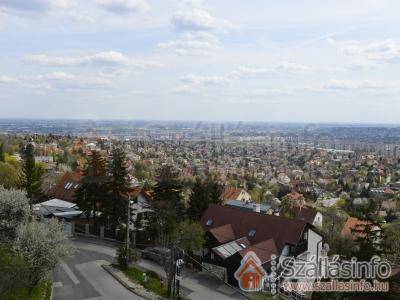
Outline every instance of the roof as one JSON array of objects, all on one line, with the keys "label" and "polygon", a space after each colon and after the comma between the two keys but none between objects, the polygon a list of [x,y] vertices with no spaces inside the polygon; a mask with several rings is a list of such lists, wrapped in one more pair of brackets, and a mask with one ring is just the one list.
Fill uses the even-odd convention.
[{"label": "roof", "polygon": [[[251,202],[246,202],[238,200],[229,200],[225,202],[225,205],[235,208],[237,208],[249,210],[254,210],[254,205],[257,203]],[[264,204],[260,204],[260,212],[266,213],[271,207],[270,205]]]},{"label": "roof", "polygon": [[239,252],[242,257],[246,257],[245,256],[249,251],[253,251],[261,261],[263,263],[264,263],[271,260],[271,255],[278,254],[278,252],[274,239],[269,239],[264,241],[263,241],[254,245],[251,245],[240,251]]},{"label": "roof", "polygon": [[234,241],[231,241],[222,245],[213,248],[212,250],[223,259],[225,259],[247,248],[250,244],[247,238],[243,237]]},{"label": "roof", "polygon": [[[307,226],[307,222],[303,220],[291,219],[278,216],[266,215],[251,211],[247,211],[239,209],[222,206],[215,204],[210,204],[208,208],[203,215],[200,222],[206,232],[224,225],[230,224],[232,228],[235,238],[247,237],[251,245],[254,245],[273,238],[278,252],[280,253],[285,245],[288,244],[296,245],[300,239],[305,227]],[[211,224],[207,225],[207,220],[212,220]],[[250,231],[255,231],[253,235],[249,235]]]},{"label": "roof", "polygon": [[343,227],[341,234],[347,238],[351,238],[352,239],[358,235],[359,236],[361,236],[361,233],[353,232],[351,231],[356,229],[358,230],[362,228],[356,228],[364,225],[364,227],[367,223],[366,221],[362,221],[354,217],[349,217]]},{"label": "roof", "polygon": [[74,203],[69,202],[58,199],[53,199],[40,203],[40,205],[45,206],[55,207],[62,208],[72,208],[76,206],[76,204]]},{"label": "roof", "polygon": [[300,200],[304,200],[304,196],[301,194],[296,192],[292,192],[284,196],[284,198],[287,198],[291,200],[295,200],[299,201]]},{"label": "roof", "polygon": [[314,220],[317,213],[317,212],[315,209],[307,207],[301,206],[296,206],[292,208],[295,215],[297,219],[304,220],[308,222],[309,223],[313,223]]},{"label": "roof", "polygon": [[75,172],[67,171],[57,183],[55,186],[50,189],[49,194],[55,198],[60,199],[71,202],[75,202],[75,193],[83,176],[83,172]]},{"label": "roof", "polygon": [[222,200],[236,200],[240,195],[242,191],[242,189],[234,188],[230,188],[226,189],[222,192],[221,197]]},{"label": "roof", "polygon": [[235,239],[235,235],[234,235],[232,227],[230,224],[227,224],[225,225],[211,229],[210,232],[220,243],[224,243]]}]

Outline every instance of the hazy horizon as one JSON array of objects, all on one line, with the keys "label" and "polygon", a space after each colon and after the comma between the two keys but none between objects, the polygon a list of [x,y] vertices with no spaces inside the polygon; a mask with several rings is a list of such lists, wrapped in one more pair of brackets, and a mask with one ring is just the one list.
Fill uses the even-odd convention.
[{"label": "hazy horizon", "polygon": [[400,20],[397,15],[400,3],[392,0],[359,0],[323,2],[316,0],[288,1],[273,1],[255,0],[250,3],[224,0],[207,1],[197,0],[32,0],[20,1],[0,0],[0,105],[0,118],[123,120],[200,120],[212,122],[242,121],[247,122],[382,124],[399,124],[400,101],[400,82],[397,78],[400,70]]}]

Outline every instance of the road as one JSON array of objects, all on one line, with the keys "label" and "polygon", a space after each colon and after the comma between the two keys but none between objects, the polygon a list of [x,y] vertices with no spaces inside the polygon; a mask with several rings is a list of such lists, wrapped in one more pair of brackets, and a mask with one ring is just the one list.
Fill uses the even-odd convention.
[{"label": "road", "polygon": [[[52,274],[53,284],[53,300],[111,300],[142,299],[127,290],[101,267],[102,264],[111,263],[116,255],[115,245],[104,242],[99,240],[87,238],[78,238],[72,242],[76,248],[75,253],[70,257],[66,258],[58,264]],[[184,270],[182,274],[183,278],[181,282],[181,293],[191,300],[220,300],[243,299],[236,291],[228,287],[218,280],[205,274]],[[154,271],[165,278],[165,273],[162,267],[154,262],[142,258],[138,263],[141,267]]]},{"label": "road", "polygon": [[53,300],[123,300],[142,299],[127,290],[101,267],[102,264],[107,264],[113,261],[115,254],[115,250],[109,247],[73,241],[76,250],[72,256],[66,258],[60,262],[52,273],[53,287]]}]

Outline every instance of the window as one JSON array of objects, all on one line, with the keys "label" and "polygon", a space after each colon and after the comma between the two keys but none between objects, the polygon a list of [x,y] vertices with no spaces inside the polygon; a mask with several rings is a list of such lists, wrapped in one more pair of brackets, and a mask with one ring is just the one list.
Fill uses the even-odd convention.
[{"label": "window", "polygon": [[250,230],[248,234],[249,237],[254,237],[256,233],[256,230]]},{"label": "window", "polygon": [[208,219],[206,223],[206,226],[211,226],[213,222],[213,220],[212,219]]}]

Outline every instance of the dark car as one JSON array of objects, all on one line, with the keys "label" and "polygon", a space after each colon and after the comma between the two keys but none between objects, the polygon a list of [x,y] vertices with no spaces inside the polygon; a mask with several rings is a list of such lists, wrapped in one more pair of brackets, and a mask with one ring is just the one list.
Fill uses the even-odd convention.
[{"label": "dark car", "polygon": [[154,261],[158,263],[159,264],[163,264],[163,263],[170,255],[170,249],[162,247],[146,247],[142,252],[142,258],[146,259],[146,258]]}]

